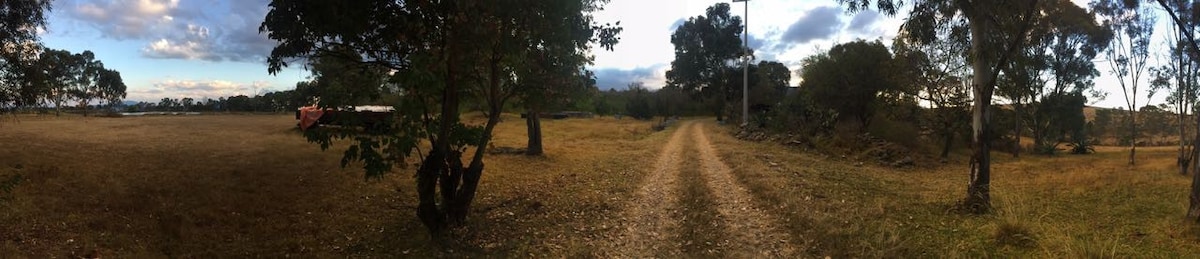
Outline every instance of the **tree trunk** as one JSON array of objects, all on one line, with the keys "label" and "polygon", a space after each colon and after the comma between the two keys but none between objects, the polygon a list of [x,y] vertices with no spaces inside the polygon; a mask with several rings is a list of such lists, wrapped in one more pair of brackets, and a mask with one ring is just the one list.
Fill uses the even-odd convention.
[{"label": "tree trunk", "polygon": [[1131,144],[1130,142],[1131,147],[1129,155],[1129,163],[1128,161],[1129,166],[1135,166],[1135,156],[1138,137],[1137,131],[1136,118],[1136,113],[1131,105],[1129,116],[1131,135]]},{"label": "tree trunk", "polygon": [[1193,176],[1189,198],[1189,208],[1187,213],[1187,217],[1194,219],[1198,222],[1200,222],[1200,172],[1194,172],[1197,170],[1193,169]]},{"label": "tree trunk", "polygon": [[1179,168],[1179,173],[1182,175],[1186,175],[1188,171],[1188,166],[1189,162],[1187,157],[1189,152],[1186,149],[1186,141],[1185,137],[1186,127],[1185,123],[1186,113],[1186,98],[1180,98],[1180,109],[1178,109],[1177,120],[1179,131],[1179,136],[1177,164]]},{"label": "tree trunk", "polygon": [[[448,167],[453,164],[461,164],[461,162],[448,164],[452,152],[448,139],[459,119],[459,93],[455,55],[452,51],[445,51],[442,56],[444,65],[447,71],[444,77],[446,83],[442,93],[441,108],[438,118],[438,129],[435,133],[438,137],[431,144],[430,152],[422,162],[417,172],[417,186],[419,204],[417,211],[418,217],[435,239],[440,238],[447,226],[446,212],[438,208],[436,199],[439,180],[454,180],[442,174],[448,174],[456,170]],[[454,191],[443,189],[442,192]],[[453,202],[444,200],[441,202]]]},{"label": "tree trunk", "polygon": [[444,216],[437,206],[436,200],[437,190],[437,184],[440,177],[440,173],[443,169],[444,154],[438,149],[433,149],[423,160],[417,171],[417,189],[419,202],[417,210],[418,217],[433,237],[438,237],[442,234],[446,224]]},{"label": "tree trunk", "polygon": [[498,53],[494,55],[490,65],[487,105],[489,109],[488,118],[481,136],[479,142],[474,143],[476,149],[469,165],[462,174],[462,182],[459,189],[450,191],[456,191],[456,198],[447,212],[450,223],[457,225],[465,222],[478,187],[484,167],[483,158],[495,127],[499,122],[504,102],[507,98],[503,96],[500,84],[500,73]]},{"label": "tree trunk", "polygon": [[526,155],[539,156],[543,154],[542,133],[539,113],[537,109],[529,109],[527,118],[526,119],[528,142],[527,140]]},{"label": "tree trunk", "polygon": [[947,132],[949,133],[944,134],[943,139],[944,137],[944,144],[940,156],[941,159],[947,159],[951,148],[954,136],[954,135],[955,134]]},{"label": "tree trunk", "polygon": [[[1189,208],[1186,216],[1200,222],[1200,171],[1200,165],[1192,164],[1192,170],[1193,177],[1191,187],[1189,194]],[[1197,116],[1197,121],[1198,125],[1195,140],[1200,140],[1200,116]],[[1195,155],[1199,150],[1193,148],[1192,152],[1193,156],[1192,163],[1200,163],[1200,159],[1196,159]]]},{"label": "tree trunk", "polygon": [[[1015,123],[1014,131],[1016,144],[1013,148],[1013,152],[1012,156],[1018,159],[1020,151],[1022,147],[1021,142],[1022,130],[1021,132],[1022,111],[1020,101],[1015,102],[1014,109],[1014,125]],[[1038,145],[1035,140],[1035,153]]]},{"label": "tree trunk", "polygon": [[973,75],[973,81],[972,85],[974,95],[972,115],[972,121],[974,152],[971,160],[969,184],[967,190],[967,197],[963,200],[962,207],[971,213],[984,213],[990,210],[990,157],[988,131],[990,124],[989,111],[993,89],[991,82],[992,73],[984,46],[983,39],[988,38],[987,32],[992,31],[982,26],[986,23],[978,21],[983,18],[967,17],[972,34],[971,49],[975,57],[972,63]]},{"label": "tree trunk", "polygon": [[1200,120],[1200,114],[1197,114],[1196,119],[1196,129],[1195,136],[1192,143],[1193,147],[1190,153],[1191,170],[1193,175],[1189,198],[1189,208],[1186,217],[1195,219],[1198,222],[1200,222],[1200,149],[1196,148],[1200,146]]}]

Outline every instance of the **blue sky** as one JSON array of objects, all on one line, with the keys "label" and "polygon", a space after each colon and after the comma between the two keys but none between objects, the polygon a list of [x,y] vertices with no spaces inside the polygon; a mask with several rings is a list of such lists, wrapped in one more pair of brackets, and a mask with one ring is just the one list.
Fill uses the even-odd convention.
[{"label": "blue sky", "polygon": [[[275,43],[257,31],[268,8],[268,0],[55,0],[43,41],[47,47],[78,52],[91,49],[106,66],[121,71],[129,90],[129,100],[152,101],[167,97],[214,98],[233,95],[292,89],[297,81],[306,79],[308,72],[297,68],[287,69],[276,75],[267,74],[265,58]],[[778,61],[797,71],[803,58],[839,43],[857,39],[882,40],[889,45],[899,28],[901,18],[884,16],[873,12],[849,14],[834,0],[750,0],[749,5],[749,22],[750,46],[756,49],[760,59]],[[600,88],[623,88],[632,81],[639,81],[652,88],[661,87],[673,56],[670,34],[687,17],[702,15],[707,7],[723,1],[691,0],[612,0],[603,12],[595,14],[600,22],[620,21],[625,29],[614,51],[595,50],[595,70]],[[1110,75],[1096,79],[1098,87],[1110,93],[1108,98],[1098,102],[1097,106],[1112,107],[1124,105],[1119,87]],[[745,10],[742,3],[732,4],[732,13],[741,16]],[[1097,68],[1106,75],[1107,64],[1099,63]],[[1141,93],[1139,103],[1146,103],[1145,94]],[[1167,18],[1162,16],[1158,22],[1165,25]],[[1161,96],[1150,103],[1161,103]],[[1087,1],[1074,0],[1081,5]]]}]

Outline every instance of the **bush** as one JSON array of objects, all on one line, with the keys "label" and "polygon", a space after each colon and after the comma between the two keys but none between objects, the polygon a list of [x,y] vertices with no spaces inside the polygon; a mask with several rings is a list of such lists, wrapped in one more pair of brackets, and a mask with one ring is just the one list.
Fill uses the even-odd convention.
[{"label": "bush", "polygon": [[626,104],[625,110],[628,115],[634,118],[642,120],[648,120],[652,118],[655,112],[651,104],[651,93],[645,88],[638,85],[630,85],[629,92],[632,95]]},{"label": "bush", "polygon": [[838,120],[838,113],[832,110],[819,108],[812,102],[809,96],[806,92],[802,91],[799,93],[786,98],[779,109],[773,109],[771,117],[771,122],[767,125],[773,130],[779,132],[788,132],[810,137],[827,134],[832,131]]},{"label": "bush", "polygon": [[907,123],[903,121],[889,119],[881,117],[875,117],[867,129],[869,134],[883,139],[889,142],[900,144],[911,148],[919,146],[920,134],[918,127],[912,123]]}]

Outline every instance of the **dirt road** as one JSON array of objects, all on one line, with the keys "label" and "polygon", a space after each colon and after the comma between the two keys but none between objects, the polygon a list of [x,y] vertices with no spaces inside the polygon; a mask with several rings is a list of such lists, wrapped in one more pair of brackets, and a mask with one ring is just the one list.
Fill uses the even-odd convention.
[{"label": "dirt road", "polygon": [[754,197],[736,178],[731,169],[725,164],[709,141],[703,124],[693,121],[684,121],[674,131],[669,141],[659,152],[656,162],[634,197],[626,205],[615,223],[618,227],[599,251],[603,257],[628,257],[632,258],[714,256],[739,258],[762,257],[792,257],[795,253],[788,234],[780,229],[779,219],[753,204]]}]

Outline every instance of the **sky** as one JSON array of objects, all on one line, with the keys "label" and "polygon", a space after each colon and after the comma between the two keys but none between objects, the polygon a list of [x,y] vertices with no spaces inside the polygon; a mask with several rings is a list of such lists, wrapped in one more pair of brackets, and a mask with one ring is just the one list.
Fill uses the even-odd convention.
[{"label": "sky", "polygon": [[[55,0],[42,40],[47,47],[78,52],[90,49],[107,67],[120,71],[128,87],[128,101],[156,101],[162,98],[213,98],[293,89],[297,81],[306,80],[309,73],[299,68],[286,69],[275,75],[268,74],[265,58],[276,43],[257,31],[268,9],[269,0]],[[755,49],[759,60],[774,60],[784,64],[794,71],[799,70],[801,59],[837,44],[859,39],[881,40],[888,46],[899,29],[903,17],[890,17],[871,11],[850,14],[834,0],[750,0],[746,9],[743,3],[731,3],[731,12],[739,17],[748,14],[749,46]],[[689,17],[703,15],[707,7],[726,1],[688,0],[612,0],[595,18],[600,22],[622,22],[621,42],[611,51],[594,48],[595,59],[591,69],[596,72],[598,87],[622,89],[631,82],[638,81],[651,88],[661,88],[665,83],[665,74],[675,56],[669,35]],[[1108,63],[1096,63],[1103,76],[1096,79],[1098,88],[1110,93],[1107,99],[1092,102],[1094,106],[1113,107],[1125,105],[1119,84],[1107,73]],[[1158,34],[1164,31],[1169,18],[1164,16],[1159,19]],[[1161,103],[1163,94],[1159,94],[1150,103]],[[1139,103],[1146,103],[1144,90],[1139,96]],[[793,85],[799,85],[799,79],[793,74]],[[1084,6],[1087,0],[1072,0]],[[1156,51],[1166,52],[1166,48],[1159,46]]]}]

